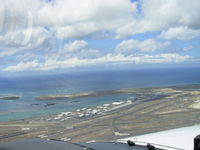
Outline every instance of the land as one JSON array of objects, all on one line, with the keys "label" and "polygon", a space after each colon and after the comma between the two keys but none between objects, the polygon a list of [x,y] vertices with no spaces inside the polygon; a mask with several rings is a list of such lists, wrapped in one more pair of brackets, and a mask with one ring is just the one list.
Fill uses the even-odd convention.
[{"label": "land", "polygon": [[[124,92],[126,94],[134,94],[134,97],[124,100],[107,104],[75,110],[71,112],[65,112],[55,115],[51,115],[43,117],[33,118],[22,120],[3,122],[0,123],[0,143],[27,138],[32,138],[55,139],[66,141],[77,142],[100,141],[111,141],[132,136],[155,132],[181,127],[189,126],[200,123],[200,85],[187,85],[183,86],[162,87],[152,88],[128,89],[118,90],[112,94],[116,94]],[[97,92],[99,97],[101,92]],[[106,93],[109,94],[110,91]]]},{"label": "land", "polygon": [[2,96],[1,98],[0,96],[0,100],[16,100],[20,98],[20,96]]},{"label": "land", "polygon": [[71,94],[55,95],[44,95],[36,97],[36,100],[53,100],[68,99],[80,98],[85,97],[90,97],[105,96],[109,95],[122,94],[131,94],[137,92],[130,89],[123,89],[121,90],[115,90],[105,91],[91,92],[77,93]]}]

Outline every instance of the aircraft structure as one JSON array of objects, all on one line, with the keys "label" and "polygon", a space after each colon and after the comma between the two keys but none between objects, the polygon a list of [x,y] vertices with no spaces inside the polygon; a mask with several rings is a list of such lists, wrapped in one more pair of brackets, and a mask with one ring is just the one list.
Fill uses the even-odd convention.
[{"label": "aircraft structure", "polygon": [[125,139],[121,139],[111,142],[100,142],[78,143],[74,143],[53,139],[48,140],[40,139],[29,139],[13,142],[6,143],[4,144],[0,144],[0,150],[200,150],[200,135],[198,135],[200,132],[200,125],[197,125],[193,126],[175,129],[160,132],[143,135],[131,137]]}]

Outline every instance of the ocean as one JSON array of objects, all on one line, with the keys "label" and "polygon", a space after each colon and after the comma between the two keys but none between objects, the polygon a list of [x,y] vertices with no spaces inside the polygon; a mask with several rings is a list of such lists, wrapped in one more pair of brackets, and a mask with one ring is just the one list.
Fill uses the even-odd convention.
[{"label": "ocean", "polygon": [[20,99],[14,100],[0,100],[0,121],[8,121],[12,120],[23,119],[48,115],[59,113],[63,111],[72,111],[76,109],[86,107],[99,105],[116,101],[125,100],[134,95],[125,94],[121,94],[105,96],[93,97],[88,97],[64,100],[50,100],[40,101],[35,99],[37,96],[55,94],[65,94],[85,92],[101,91],[114,90],[128,88],[134,88],[157,87],[180,85],[199,84],[200,82],[200,68],[180,68],[172,69],[166,68],[164,69],[151,69],[123,70],[90,72],[74,73],[68,73],[57,75],[30,76],[24,77],[10,77],[0,78],[0,97],[17,95],[20,96]]}]

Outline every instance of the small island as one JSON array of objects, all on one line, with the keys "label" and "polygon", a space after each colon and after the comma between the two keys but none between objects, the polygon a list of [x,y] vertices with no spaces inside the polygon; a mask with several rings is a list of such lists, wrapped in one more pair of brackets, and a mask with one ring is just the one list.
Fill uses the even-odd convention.
[{"label": "small island", "polygon": [[1,95],[0,100],[16,100],[20,98],[20,96],[2,96]]}]

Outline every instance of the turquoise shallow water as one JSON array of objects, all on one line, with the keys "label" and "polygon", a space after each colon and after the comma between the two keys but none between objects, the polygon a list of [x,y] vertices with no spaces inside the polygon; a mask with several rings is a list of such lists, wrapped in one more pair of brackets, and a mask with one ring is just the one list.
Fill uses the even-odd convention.
[{"label": "turquoise shallow water", "polygon": [[0,96],[9,95],[19,95],[22,97],[17,100],[11,100],[7,101],[3,100],[0,100],[0,121],[4,121],[36,117],[45,115],[58,113],[62,111],[70,111],[79,108],[103,104],[126,99],[132,95],[114,95],[98,97],[84,98],[69,100],[45,101],[39,101],[35,100],[35,97],[41,95],[74,93],[96,91],[117,90],[115,89],[130,88],[152,87],[161,86],[179,85],[192,84],[196,84],[200,83],[200,68],[183,68],[181,69],[160,69],[132,70],[110,71],[106,71],[86,73],[79,73],[56,75],[41,76],[17,78],[0,78]]},{"label": "turquoise shallow water", "polygon": [[[100,105],[117,101],[125,100],[134,95],[124,94],[118,94],[120,95],[103,96],[99,97],[81,98],[74,99],[68,100],[59,100],[53,101],[51,100],[43,102],[44,101],[37,101],[32,102],[32,101],[24,103],[21,106],[17,104],[11,109],[7,109],[6,111],[1,111],[0,116],[0,122],[5,121],[13,120],[24,119],[29,118],[42,116],[55,114],[66,111],[72,111],[81,108],[93,106]],[[47,102],[49,104],[56,104],[54,105],[46,106]]]}]

